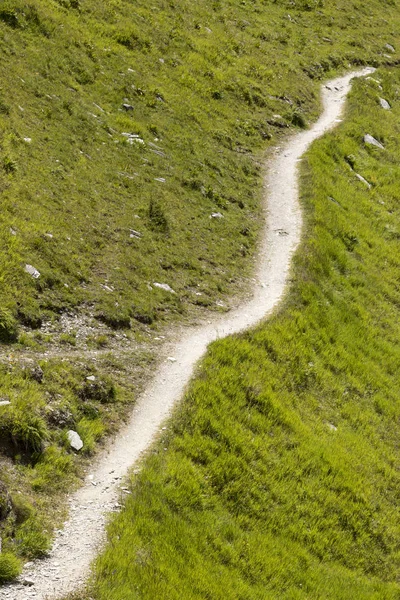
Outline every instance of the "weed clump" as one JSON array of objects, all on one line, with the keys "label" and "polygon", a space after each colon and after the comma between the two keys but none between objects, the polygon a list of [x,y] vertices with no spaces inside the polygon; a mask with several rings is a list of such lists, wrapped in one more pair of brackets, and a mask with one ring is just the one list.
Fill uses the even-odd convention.
[{"label": "weed clump", "polygon": [[5,583],[14,579],[19,575],[22,569],[21,561],[13,554],[9,552],[0,553],[0,583]]},{"label": "weed clump", "polygon": [[90,401],[90,400],[102,403],[108,403],[116,401],[117,393],[116,388],[114,383],[110,377],[102,376],[102,378],[96,379],[94,381],[86,380],[78,392],[79,398],[84,401]]}]

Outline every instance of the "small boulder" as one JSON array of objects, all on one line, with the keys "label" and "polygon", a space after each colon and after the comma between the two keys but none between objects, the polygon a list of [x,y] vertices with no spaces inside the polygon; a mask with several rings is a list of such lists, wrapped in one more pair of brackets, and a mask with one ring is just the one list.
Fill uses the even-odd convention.
[{"label": "small boulder", "polygon": [[395,51],[395,49],[392,44],[387,43],[385,45],[385,49],[392,53],[396,52]]},{"label": "small boulder", "polygon": [[124,104],[123,102],[122,107],[125,111],[129,112],[134,110],[134,108],[131,104],[125,103]]},{"label": "small boulder", "polygon": [[210,218],[219,219],[223,218],[223,215],[219,212],[215,212],[210,215]]},{"label": "small boulder", "polygon": [[74,450],[79,451],[83,448],[83,442],[79,435],[76,431],[70,430],[67,433],[67,435],[70,445]]},{"label": "small boulder", "polygon": [[370,134],[366,134],[363,138],[364,143],[371,145],[372,145],[381,149],[384,149],[384,146],[377,140],[372,136]]},{"label": "small boulder", "polygon": [[387,100],[383,99],[384,98],[379,98],[379,102],[381,107],[386,110],[390,110],[391,108],[391,107]]}]

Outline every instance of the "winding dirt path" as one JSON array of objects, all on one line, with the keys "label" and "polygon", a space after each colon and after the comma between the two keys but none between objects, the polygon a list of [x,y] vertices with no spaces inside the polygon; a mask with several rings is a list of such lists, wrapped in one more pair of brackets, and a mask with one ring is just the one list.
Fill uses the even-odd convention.
[{"label": "winding dirt path", "polygon": [[0,599],[15,600],[58,598],[82,585],[89,572],[91,562],[104,541],[107,515],[118,507],[118,501],[121,495],[121,480],[152,442],[176,402],[180,399],[198,361],[203,355],[210,342],[253,326],[272,311],[282,297],[288,277],[292,255],[299,243],[301,230],[301,216],[298,201],[298,187],[297,166],[301,157],[312,142],[338,123],[353,78],[370,74],[374,69],[366,68],[329,82],[322,89],[324,113],[311,129],[294,135],[282,148],[277,148],[275,156],[270,161],[266,181],[265,230],[260,249],[252,299],[239,308],[206,324],[184,331],[179,340],[167,346],[165,355],[174,359],[164,361],[152,381],[135,406],[130,421],[120,432],[107,451],[100,455],[83,485],[70,499],[70,515],[62,531],[58,532],[49,558],[27,565],[23,577],[31,579],[35,584],[28,587],[20,583],[4,587],[0,591]]}]

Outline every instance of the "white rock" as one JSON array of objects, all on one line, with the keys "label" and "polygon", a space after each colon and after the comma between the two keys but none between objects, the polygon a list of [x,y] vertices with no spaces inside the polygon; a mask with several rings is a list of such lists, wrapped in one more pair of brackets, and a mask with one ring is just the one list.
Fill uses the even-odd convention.
[{"label": "white rock", "polygon": [[83,442],[80,437],[78,433],[72,430],[69,430],[67,434],[68,439],[72,448],[77,451],[81,450],[83,447]]},{"label": "white rock", "polygon": [[36,268],[29,264],[26,264],[25,267],[25,271],[29,274],[34,278],[37,279],[40,277],[40,273]]},{"label": "white rock", "polygon": [[370,134],[366,134],[363,138],[364,142],[367,144],[375,146],[381,149],[384,149],[384,146],[377,140],[372,136]]},{"label": "white rock", "polygon": [[28,137],[25,137],[23,138],[26,143],[31,143],[32,139]]},{"label": "white rock", "polygon": [[387,100],[383,99],[384,98],[379,98],[380,105],[383,109],[388,110],[392,109],[391,108],[391,107]]},{"label": "white rock", "polygon": [[217,213],[212,213],[210,216],[210,218],[219,218],[217,219],[223,218],[223,215],[219,212],[215,212]]},{"label": "white rock", "polygon": [[85,378],[89,381],[95,381],[96,379],[97,378],[93,375],[92,375]]},{"label": "white rock", "polygon": [[153,286],[163,290],[174,294],[176,293],[168,284],[155,282],[154,281]]},{"label": "white rock", "polygon": [[177,361],[177,359],[173,357],[167,357],[167,359],[168,361],[173,363]]},{"label": "white rock", "polygon": [[391,44],[387,43],[385,45],[386,50],[387,50],[393,53],[395,52],[395,49]]},{"label": "white rock", "polygon": [[12,403],[8,400],[0,400],[0,406],[6,406],[11,404]]}]

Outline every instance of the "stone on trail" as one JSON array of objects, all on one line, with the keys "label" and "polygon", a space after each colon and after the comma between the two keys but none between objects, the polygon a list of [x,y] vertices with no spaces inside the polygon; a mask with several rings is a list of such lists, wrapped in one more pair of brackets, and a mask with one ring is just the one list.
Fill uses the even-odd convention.
[{"label": "stone on trail", "polygon": [[387,100],[383,99],[384,98],[379,98],[379,102],[381,107],[386,110],[390,110],[391,108],[391,107]]},{"label": "stone on trail", "polygon": [[363,138],[364,143],[375,146],[381,149],[384,149],[384,146],[377,140],[372,136],[370,134],[366,134]]},{"label": "stone on trail", "polygon": [[36,268],[29,264],[26,264],[25,267],[25,271],[29,274],[34,278],[37,279],[40,277],[40,273]]},{"label": "stone on trail", "polygon": [[83,443],[78,433],[72,430],[67,431],[67,436],[70,443],[70,445],[74,450],[78,451],[82,449],[83,447]]},{"label": "stone on trail", "polygon": [[175,294],[176,293],[168,284],[155,282],[153,283],[154,287],[161,289],[167,292]]}]

